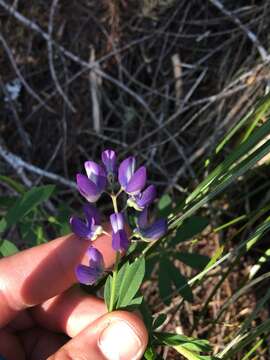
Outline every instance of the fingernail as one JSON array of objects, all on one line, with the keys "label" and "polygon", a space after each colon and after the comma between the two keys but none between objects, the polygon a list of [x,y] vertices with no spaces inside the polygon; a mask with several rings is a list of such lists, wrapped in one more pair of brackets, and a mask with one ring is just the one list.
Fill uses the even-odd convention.
[{"label": "fingernail", "polygon": [[110,323],[103,331],[100,336],[99,340],[98,345],[101,351],[107,360],[139,360],[143,354],[143,346],[141,341],[139,337],[132,327],[129,323],[122,320],[118,320]]}]

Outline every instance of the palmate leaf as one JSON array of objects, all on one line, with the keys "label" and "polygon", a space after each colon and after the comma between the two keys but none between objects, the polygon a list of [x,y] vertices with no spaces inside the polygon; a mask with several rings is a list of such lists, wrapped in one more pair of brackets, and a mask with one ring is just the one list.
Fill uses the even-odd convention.
[{"label": "palmate leaf", "polygon": [[173,286],[174,285],[177,292],[179,292],[184,299],[191,302],[193,301],[193,295],[190,287],[187,280],[179,271],[173,264],[172,262],[167,259],[168,258],[163,257],[160,261],[158,284],[159,286],[160,297],[165,304],[169,304],[173,293],[174,293]]},{"label": "palmate leaf", "polygon": [[142,257],[133,262],[132,264],[126,263],[127,264],[123,275],[119,289],[118,295],[117,308],[122,308],[127,306],[132,305],[132,301],[136,295],[141,285],[144,278],[145,272],[145,259]]},{"label": "palmate leaf", "polygon": [[169,274],[169,269],[166,262],[162,259],[159,264],[158,280],[159,292],[160,296],[162,300],[166,305],[170,304],[170,300],[173,292],[172,280]]},{"label": "palmate leaf", "polygon": [[177,230],[175,237],[169,242],[173,245],[176,245],[181,242],[183,242],[192,238],[196,235],[203,231],[209,223],[209,222],[206,218],[199,216],[191,216],[191,217],[185,220],[180,226]]},{"label": "palmate leaf", "polygon": [[161,314],[154,320],[153,325],[153,329],[155,329],[159,327],[163,324],[167,317],[167,315],[165,314]]},{"label": "palmate leaf", "polygon": [[191,360],[214,360],[215,358],[211,356],[203,355],[198,354],[193,352],[189,350],[186,347],[179,345],[175,346],[172,347],[180,354],[183,355],[186,359]]},{"label": "palmate leaf", "polygon": [[151,345],[148,345],[148,346],[144,354],[144,355],[143,359],[146,360],[163,360],[163,358],[158,354],[157,354]]},{"label": "palmate leaf", "polygon": [[105,303],[107,307],[108,312],[109,311],[110,303],[111,291],[111,287],[112,277],[113,276],[109,275],[106,280],[106,282],[104,288],[104,297]]},{"label": "palmate leaf", "polygon": [[15,202],[17,201],[17,197],[15,196],[0,196],[0,208],[6,209],[5,210],[10,208],[10,207],[14,206]]},{"label": "palmate leaf", "polygon": [[195,269],[201,270],[205,268],[208,263],[209,263],[210,259],[208,256],[206,256],[194,253],[180,252],[182,253],[178,253],[174,254],[175,259],[176,258],[187,265]]},{"label": "palmate leaf", "polygon": [[47,186],[34,187],[23,195],[16,203],[8,212],[5,218],[6,222],[6,227],[13,225],[22,219],[26,215],[40,204],[45,201],[50,197],[54,190],[55,186],[51,185],[45,185]]},{"label": "palmate leaf", "polygon": [[5,256],[9,256],[14,254],[18,252],[19,251],[15,244],[8,240],[2,240],[0,246],[0,251],[1,255],[5,257]]},{"label": "palmate leaf", "polygon": [[155,332],[154,335],[157,340],[159,344],[162,344],[170,346],[174,346],[181,345],[193,351],[200,352],[207,352],[211,351],[211,347],[208,340],[202,339],[198,339],[190,337],[188,337],[184,335],[177,334],[164,332]]},{"label": "palmate leaf", "polygon": [[214,357],[206,355],[201,355],[201,352],[211,352],[211,347],[208,341],[204,340],[187,337],[183,335],[174,334],[170,333],[154,333],[154,336],[158,343],[158,344],[163,345],[170,346],[187,359],[190,360],[214,360]]},{"label": "palmate leaf", "polygon": [[156,354],[154,350],[151,346],[148,346],[144,354],[144,359],[147,360],[156,360]]},{"label": "palmate leaf", "polygon": [[[138,291],[141,285],[144,278],[145,270],[145,258],[140,258],[131,263],[131,264],[127,261],[119,270],[117,274],[115,286],[115,296],[114,300],[113,309],[116,309],[139,306],[143,300],[143,296],[137,296]],[[104,291],[104,297],[107,308],[109,311],[110,300],[111,296],[112,282],[112,277],[113,276],[109,275],[106,281]]]},{"label": "palmate leaf", "polygon": [[171,197],[167,194],[164,194],[160,199],[158,203],[158,206],[159,212],[162,217],[166,217],[171,213],[172,207],[172,201]]}]

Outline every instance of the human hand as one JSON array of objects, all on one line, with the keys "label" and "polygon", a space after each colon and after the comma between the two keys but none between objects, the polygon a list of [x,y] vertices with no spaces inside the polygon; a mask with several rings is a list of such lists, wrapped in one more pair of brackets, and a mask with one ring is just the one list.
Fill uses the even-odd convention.
[{"label": "human hand", "polygon": [[[72,360],[130,360],[141,359],[147,344],[148,338],[147,332],[141,319],[135,314],[123,311],[108,313],[103,300],[84,293],[78,286],[73,286],[76,282],[74,270],[78,263],[87,263],[86,251],[89,246],[89,242],[80,240],[73,235],[69,235],[0,260],[0,355],[7,360]],[[110,236],[101,235],[95,242],[95,247],[101,251],[104,257],[105,267],[110,268],[114,261],[115,253],[112,249]]]}]

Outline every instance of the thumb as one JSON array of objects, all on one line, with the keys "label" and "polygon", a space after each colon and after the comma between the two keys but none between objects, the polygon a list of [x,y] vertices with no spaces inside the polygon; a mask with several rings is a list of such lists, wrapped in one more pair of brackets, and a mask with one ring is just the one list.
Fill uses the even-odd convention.
[{"label": "thumb", "polygon": [[81,332],[67,343],[47,360],[68,360],[72,359],[81,360],[138,360],[142,358],[144,352],[148,342],[148,335],[145,326],[140,318],[136,314],[123,311],[117,311],[110,313],[108,313],[99,318]]}]

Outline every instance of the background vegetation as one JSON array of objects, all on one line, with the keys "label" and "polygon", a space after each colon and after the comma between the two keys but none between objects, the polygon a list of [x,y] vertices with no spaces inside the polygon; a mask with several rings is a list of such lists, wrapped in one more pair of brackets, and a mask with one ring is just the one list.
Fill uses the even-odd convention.
[{"label": "background vegetation", "polygon": [[[131,153],[148,166],[150,179],[164,195],[159,202],[159,213],[170,217],[170,235],[152,249],[147,260],[147,274],[142,290],[151,310],[158,318],[155,325],[159,331],[173,332],[209,340],[213,350],[199,348],[222,359],[269,359],[269,246],[268,241],[269,215],[269,149],[270,145],[269,98],[269,29],[270,1],[192,1],[156,0],[126,1],[37,1],[33,2],[0,0],[0,207],[1,255],[6,256],[20,249],[44,242],[69,231],[68,215],[80,207],[80,199],[75,190],[74,176],[86,159],[97,159],[103,148],[114,148],[121,158]],[[163,359],[206,359],[195,350],[173,346],[173,340],[156,339],[169,345],[159,351]]]}]

